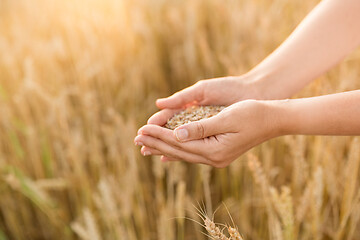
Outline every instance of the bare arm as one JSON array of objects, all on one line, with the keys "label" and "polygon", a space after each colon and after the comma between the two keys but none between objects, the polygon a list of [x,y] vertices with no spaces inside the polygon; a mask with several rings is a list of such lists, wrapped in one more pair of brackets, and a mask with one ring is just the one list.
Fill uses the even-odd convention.
[{"label": "bare arm", "polygon": [[[285,134],[295,134],[318,135],[360,135],[360,90],[347,92],[310,98],[296,99],[283,103],[283,112],[281,113],[282,123],[281,128],[283,128]],[[280,103],[280,108],[282,108]]]},{"label": "bare arm", "polygon": [[[274,52],[249,72],[239,77],[227,77],[202,81],[171,96],[157,101],[157,106],[162,109],[174,109],[181,108],[196,101],[199,105],[229,105],[241,100],[250,99],[283,99],[291,96],[303,88],[308,83],[334,66],[360,44],[360,33],[359,29],[360,21],[360,0],[322,0],[295,30]],[[171,116],[162,112],[150,119],[149,123],[162,124],[161,118],[166,118]]]},{"label": "bare arm", "polygon": [[[204,83],[195,85],[170,97],[157,102],[158,106],[169,113],[162,112],[149,119],[149,124],[139,130],[139,134],[135,139],[136,144],[143,145],[141,152],[148,154],[164,155],[163,160],[178,160],[182,159],[189,162],[208,164],[219,167],[226,166],[239,156],[251,148],[267,140],[280,135],[297,134],[326,135],[360,135],[360,90],[306,99],[261,101],[257,100],[238,101],[246,99],[282,99],[291,96],[302,88],[308,83],[335,65],[360,44],[360,0],[323,0],[304,20],[285,42],[262,62],[248,73],[240,77],[241,83],[238,87],[235,80],[230,79],[218,80],[213,84]],[[234,94],[230,94],[227,103],[235,102],[215,117],[187,124],[179,127],[173,131],[160,127],[172,113],[169,108],[176,108],[195,100],[201,104],[216,104],[216,98],[211,100],[212,93],[217,92],[217,88],[225,83],[229,85],[228,89],[234,89]],[[242,91],[242,95],[239,100],[234,95]]]},{"label": "bare arm", "polygon": [[253,147],[265,141],[278,136],[294,134],[327,135],[360,135],[360,90],[311,98],[288,100],[249,100],[241,101],[230,106],[214,117],[183,125],[177,128],[179,134],[182,129],[188,134],[175,135],[173,131],[156,125],[146,125],[139,130],[139,134],[135,139],[135,143],[143,146],[141,150],[144,155],[164,155],[163,161],[182,160],[190,162],[207,164],[217,167],[224,167],[228,165],[238,157]]},{"label": "bare arm", "polygon": [[256,86],[262,99],[277,99],[288,98],[300,90],[308,83],[334,66],[353,50],[360,44],[360,0],[323,0],[302,22],[290,36],[284,41],[282,45],[251,71],[247,75],[254,80]]}]

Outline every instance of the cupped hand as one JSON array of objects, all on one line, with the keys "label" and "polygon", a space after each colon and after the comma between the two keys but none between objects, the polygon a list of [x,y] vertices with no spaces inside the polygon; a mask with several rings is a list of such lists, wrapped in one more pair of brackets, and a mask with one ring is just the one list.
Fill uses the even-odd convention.
[{"label": "cupped hand", "polygon": [[189,162],[207,164],[216,167],[224,167],[228,165],[238,157],[253,147],[269,139],[281,135],[280,118],[276,106],[270,101],[245,100],[236,103],[226,108],[216,116],[187,124],[179,127],[173,131],[154,124],[149,124],[142,127],[138,132],[139,135],[135,138],[135,144],[143,146],[141,152],[145,155],[163,155],[162,160],[167,161],[183,160]]},{"label": "cupped hand", "polygon": [[164,125],[171,116],[180,110],[192,105],[222,105],[227,106],[244,99],[257,99],[258,97],[257,91],[249,77],[244,76],[237,77],[225,77],[206,80],[202,80],[193,85],[178,92],[167,98],[158,99],[156,102],[157,108],[163,109],[150,117],[148,121],[149,124]]}]

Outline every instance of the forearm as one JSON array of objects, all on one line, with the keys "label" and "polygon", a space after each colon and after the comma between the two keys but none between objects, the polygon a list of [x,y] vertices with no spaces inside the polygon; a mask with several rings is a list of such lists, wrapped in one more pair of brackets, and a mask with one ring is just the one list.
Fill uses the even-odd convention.
[{"label": "forearm", "polygon": [[277,123],[276,123],[282,135],[296,134],[313,135],[360,135],[360,90],[310,98],[296,99],[284,101],[273,101],[276,110],[274,113],[278,114]]},{"label": "forearm", "polygon": [[255,84],[258,89],[260,95],[265,99],[277,99],[288,98],[300,90],[311,81],[328,70],[335,65],[360,44],[360,33],[359,29],[360,21],[360,0],[323,0],[302,22],[290,36],[271,54],[262,62],[251,71],[248,74]]}]

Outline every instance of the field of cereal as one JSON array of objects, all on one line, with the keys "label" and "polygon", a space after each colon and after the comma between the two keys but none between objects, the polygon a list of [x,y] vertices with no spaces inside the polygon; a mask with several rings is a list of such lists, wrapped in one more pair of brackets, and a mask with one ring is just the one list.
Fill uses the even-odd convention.
[{"label": "field of cereal", "polygon": [[[154,103],[156,98],[169,95],[201,79],[245,73],[275,49],[318,2],[314,0],[121,0],[0,0],[0,239],[59,239],[179,240],[206,239],[204,227],[190,220],[201,221],[194,206],[204,205],[210,217],[217,207],[215,222],[232,224],[227,209],[245,240],[268,239],[274,240],[309,239],[360,239],[360,193],[359,180],[360,148],[359,137],[285,136],[262,144],[241,157],[227,168],[219,169],[179,162],[162,164],[157,157],[143,157],[132,142],[137,130],[157,110]],[[360,88],[360,52],[356,51],[345,59],[343,63],[304,89],[296,97],[318,95]]]}]

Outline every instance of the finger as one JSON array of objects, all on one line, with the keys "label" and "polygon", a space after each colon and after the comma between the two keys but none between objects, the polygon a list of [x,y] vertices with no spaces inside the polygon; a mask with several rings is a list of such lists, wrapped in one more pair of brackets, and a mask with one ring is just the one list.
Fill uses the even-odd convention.
[{"label": "finger", "polygon": [[165,125],[167,121],[177,113],[181,111],[183,109],[164,109],[156,113],[149,118],[147,122],[149,124],[153,124],[161,126]]},{"label": "finger", "polygon": [[162,155],[164,154],[159,151],[153,148],[147,147],[148,146],[143,146],[141,149],[141,153],[143,156],[156,155]]},{"label": "finger", "polygon": [[160,159],[162,162],[175,161],[181,161],[180,159],[166,156],[162,155],[164,154],[162,153],[156,149],[145,146],[144,145],[141,149],[141,151],[142,155],[146,156],[155,155],[161,155]]},{"label": "finger", "polygon": [[190,103],[196,102],[200,102],[203,98],[203,92],[202,88],[195,84],[195,85],[191,86],[180,91],[170,96],[170,97],[158,99],[156,102],[157,107],[161,109],[170,108],[181,108]]},{"label": "finger", "polygon": [[210,164],[211,162],[202,156],[187,152],[183,151],[172,146],[164,142],[159,139],[146,135],[140,135],[136,137],[136,141],[140,141],[141,142],[146,146],[153,148],[163,153],[163,155],[168,156],[174,158],[181,159],[188,162],[195,163],[199,163]]},{"label": "finger", "polygon": [[174,135],[179,142],[184,142],[192,140],[203,139],[207,137],[216,135],[226,133],[230,130],[230,125],[227,118],[219,114],[219,115],[193,122],[177,127],[174,131]]},{"label": "finger", "polygon": [[204,148],[207,149],[212,147],[213,142],[209,141],[205,143],[203,139],[189,142],[179,142],[176,138],[173,131],[156,125],[152,125],[151,124],[143,126],[139,130],[139,132],[144,135],[148,135],[161,140],[172,146],[185,151],[188,152],[197,154],[204,155]]},{"label": "finger", "polygon": [[165,157],[164,155],[160,157],[160,160],[163,162],[178,161],[182,161],[179,159],[166,156]]}]

